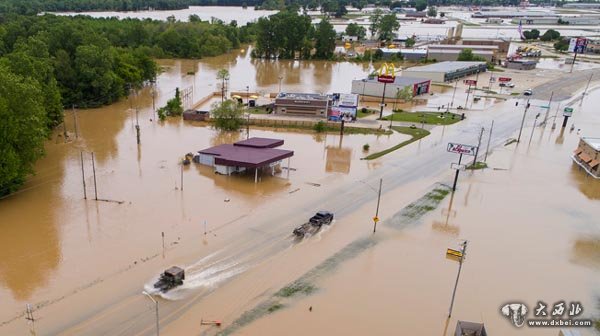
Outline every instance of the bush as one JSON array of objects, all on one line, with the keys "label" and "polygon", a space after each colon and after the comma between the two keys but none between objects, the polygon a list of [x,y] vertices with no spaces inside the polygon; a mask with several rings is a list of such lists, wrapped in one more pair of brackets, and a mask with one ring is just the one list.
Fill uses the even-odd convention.
[{"label": "bush", "polygon": [[314,131],[318,132],[316,133],[321,133],[326,131],[326,124],[322,121],[318,121],[313,127]]},{"label": "bush", "polygon": [[233,130],[238,130],[242,126],[243,122],[243,111],[241,106],[236,102],[232,100],[227,100],[221,103],[216,103],[212,105],[211,113],[211,117],[215,122],[214,124],[217,129],[232,131]]},{"label": "bush", "polygon": [[365,152],[369,151],[370,147],[370,145],[368,144],[364,144],[363,147],[363,151],[365,151]]}]

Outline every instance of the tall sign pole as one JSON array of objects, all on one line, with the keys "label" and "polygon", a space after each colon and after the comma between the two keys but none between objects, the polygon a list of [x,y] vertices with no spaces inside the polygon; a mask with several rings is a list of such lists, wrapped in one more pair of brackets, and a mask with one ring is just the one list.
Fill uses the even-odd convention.
[{"label": "tall sign pole", "polygon": [[385,98],[386,88],[388,83],[395,83],[395,68],[393,64],[384,63],[378,71],[377,81],[384,84],[383,89],[380,106],[380,114],[379,119],[382,119],[383,115],[383,109],[385,105]]},{"label": "tall sign pole", "polygon": [[378,194],[377,204],[375,217],[373,219],[374,223],[373,232],[374,234],[376,231],[376,227],[378,220],[379,222],[378,214],[380,202],[381,193],[382,185],[382,177],[380,180]]},{"label": "tall sign pole", "polygon": [[523,115],[522,122],[520,128],[518,137],[517,142],[518,144],[520,141],[520,140],[522,132],[524,125],[525,120],[527,111],[530,106],[529,100],[528,98],[526,105]]},{"label": "tall sign pole", "polygon": [[452,153],[459,154],[459,160],[458,164],[452,163],[450,167],[456,170],[453,186],[453,190],[455,192],[458,178],[459,171],[464,168],[461,164],[462,160],[462,156],[465,155],[476,156],[476,152],[478,151],[478,146],[460,144],[458,143],[448,143],[447,151]]},{"label": "tall sign pole", "polygon": [[455,297],[458,284],[463,263],[465,254],[466,254],[467,246],[468,242],[466,240],[461,244],[462,248],[459,259],[459,266],[455,283],[452,295],[451,302],[448,315],[448,318],[450,318],[452,313]]}]

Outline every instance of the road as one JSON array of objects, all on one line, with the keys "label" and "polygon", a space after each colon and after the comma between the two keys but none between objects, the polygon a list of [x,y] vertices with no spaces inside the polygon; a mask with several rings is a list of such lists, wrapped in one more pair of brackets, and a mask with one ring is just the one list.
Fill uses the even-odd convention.
[{"label": "road", "polygon": [[[456,160],[456,155],[446,151],[447,142],[457,142],[467,144],[476,144],[482,126],[488,131],[488,126],[494,119],[494,134],[490,147],[502,146],[521,126],[524,105],[523,100],[516,98],[496,105],[488,111],[467,111],[467,119],[455,125],[437,129],[428,137],[386,157],[383,165],[376,169],[364,180],[343,184],[325,192],[317,192],[307,203],[295,205],[244,230],[232,239],[229,245],[218,253],[216,257],[198,261],[189,277],[205,281],[217,281],[217,275],[234,274],[227,281],[234,279],[241,273],[256,266],[266,259],[278,257],[291,246],[289,228],[290,218],[308,218],[315,209],[327,209],[333,211],[339,220],[353,213],[362,205],[372,201],[377,197],[371,186],[377,185],[380,178],[384,178],[383,194],[404,186],[416,180],[441,178],[441,182],[450,184],[452,176],[449,165]],[[67,335],[83,334],[90,335],[150,335],[154,333],[154,316],[148,312],[148,300],[137,292],[101,313],[61,333]],[[554,101],[568,98],[579,88],[583,88],[592,73],[600,79],[600,69],[590,71],[576,72],[563,79],[555,80],[534,88],[533,100],[547,100],[554,91]],[[161,325],[166,325],[181,316],[208,296],[219,289],[218,281],[216,286],[197,290],[193,295],[178,301],[160,300]],[[526,126],[532,126],[536,111],[532,108],[526,119]],[[414,199],[421,197],[412,190]],[[347,244],[355,238],[349,236]],[[516,108],[515,101],[522,101]],[[242,301],[241,306],[248,304]],[[488,142],[486,136],[483,143]]]}]

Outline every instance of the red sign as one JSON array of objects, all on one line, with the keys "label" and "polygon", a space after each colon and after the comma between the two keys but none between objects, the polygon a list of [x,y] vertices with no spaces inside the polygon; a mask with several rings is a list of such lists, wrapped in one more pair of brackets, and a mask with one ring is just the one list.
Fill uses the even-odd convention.
[{"label": "red sign", "polygon": [[387,83],[394,83],[395,79],[395,76],[387,75],[381,75],[377,77],[378,82]]},{"label": "red sign", "polygon": [[449,152],[460,154],[469,155],[474,156],[476,152],[477,148],[477,146],[467,145],[455,143],[448,143],[447,150]]},{"label": "red sign", "polygon": [[512,78],[508,77],[499,77],[499,82],[509,82],[513,79]]},{"label": "red sign", "polygon": [[464,80],[464,84],[465,84],[472,86],[470,85],[476,85],[477,83],[477,81],[475,80]]}]

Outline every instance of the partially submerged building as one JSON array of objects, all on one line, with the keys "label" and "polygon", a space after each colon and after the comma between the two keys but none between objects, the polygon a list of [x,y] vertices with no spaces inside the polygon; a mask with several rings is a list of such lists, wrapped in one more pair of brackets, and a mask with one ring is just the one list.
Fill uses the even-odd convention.
[{"label": "partially submerged building", "polygon": [[282,93],[277,94],[274,105],[274,113],[277,114],[298,115],[303,116],[318,116],[325,117],[327,116],[327,112],[331,103],[331,98],[327,95],[323,94],[305,93]]},{"label": "partially submerged building", "polygon": [[253,137],[233,144],[224,144],[200,150],[194,158],[194,162],[213,167],[215,172],[224,175],[230,175],[234,173],[241,173],[250,170],[254,170],[255,183],[258,182],[258,171],[268,170],[274,176],[276,167],[281,165],[282,161],[287,158],[288,173],[290,160],[294,153],[293,151],[280,149],[275,148],[283,145],[284,140],[277,139]]},{"label": "partially submerged building", "polygon": [[574,152],[572,159],[580,166],[589,174],[596,178],[600,178],[600,138],[585,137],[581,137],[578,147]]},{"label": "partially submerged building", "polygon": [[183,112],[183,119],[185,120],[198,121],[206,121],[210,118],[210,114],[209,111],[196,110],[192,109],[188,109]]},{"label": "partially submerged building", "polygon": [[429,79],[430,81],[439,82],[447,82],[452,81],[481,72],[485,72],[487,70],[487,66],[486,62],[448,61],[426,65],[408,68],[402,71],[401,77],[409,77]]},{"label": "partially submerged building", "polygon": [[460,54],[464,49],[470,49],[473,55],[481,57],[489,62],[493,62],[497,58],[499,47],[494,45],[472,45],[464,46],[466,45],[438,44],[433,44],[428,46],[428,58],[433,60],[442,61],[457,61]]},{"label": "partially submerged building", "polygon": [[431,82],[429,78],[418,77],[396,76],[393,83],[383,84],[385,83],[378,82],[376,77],[368,78],[360,80],[353,80],[351,92],[355,94],[366,96],[371,96],[382,97],[384,88],[385,86],[385,98],[396,98],[397,92],[403,90],[407,87],[409,87],[414,96],[429,93]]}]

